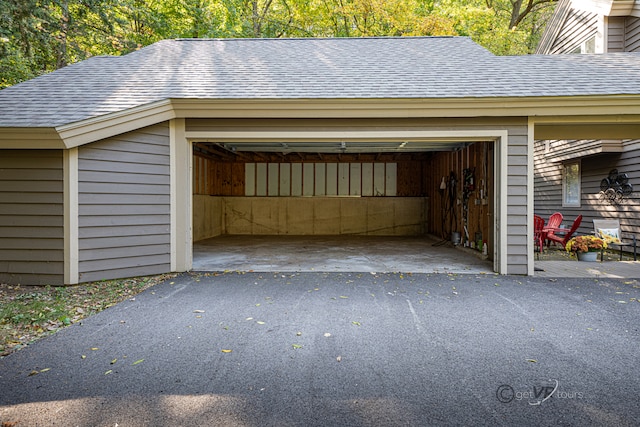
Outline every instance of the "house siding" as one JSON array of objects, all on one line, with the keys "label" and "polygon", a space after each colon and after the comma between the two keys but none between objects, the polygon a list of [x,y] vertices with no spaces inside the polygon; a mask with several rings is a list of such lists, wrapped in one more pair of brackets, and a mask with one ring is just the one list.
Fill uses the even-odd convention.
[{"label": "house siding", "polygon": [[61,150],[5,150],[0,157],[0,282],[28,285],[61,285],[64,280],[64,203],[63,154]]},{"label": "house siding", "polygon": [[[618,219],[625,237],[633,234],[640,239],[640,200],[637,193],[640,188],[640,140],[621,141],[619,152],[592,154],[605,142],[597,140],[579,140],[555,141],[536,141],[534,147],[534,212],[546,219],[554,212],[560,211],[565,218],[564,225],[568,227],[578,215],[584,215],[577,234],[593,234],[593,219]],[[597,15],[573,10],[563,18],[565,23],[553,45],[557,47],[549,53],[568,53],[597,30]],[[605,18],[607,41],[606,52],[640,52],[640,18],[631,16],[623,17],[615,17]],[[581,199],[579,207],[563,207],[562,180],[563,161],[574,161],[579,159],[581,166]],[[619,203],[611,203],[601,197],[600,183],[614,168],[629,175],[629,182],[636,187],[634,192]]]},{"label": "house siding", "polygon": [[[550,162],[545,159],[545,141],[536,141],[534,153],[535,172],[534,187],[534,209],[535,213],[547,219],[552,212],[561,211],[565,219],[564,224],[568,226],[577,216],[583,214],[583,219],[577,234],[593,234],[593,219],[620,219],[621,228],[625,236],[633,234],[640,240],[640,217],[636,214],[640,209],[640,198],[638,194],[640,183],[640,171],[637,166],[640,162],[639,140],[624,142],[626,150],[622,153],[608,153],[581,158],[581,202],[580,207],[562,207],[562,172],[563,162]],[[629,178],[629,183],[634,186],[633,194],[623,198],[621,203],[617,204],[608,202],[600,197],[600,182],[607,177],[612,169],[616,169],[621,173],[626,173]]]},{"label": "house siding", "polygon": [[79,151],[78,172],[79,181],[78,188],[79,278],[80,282],[164,273],[170,271],[170,165],[169,126],[165,123],[80,147]]},{"label": "house siding", "polygon": [[569,53],[591,37],[596,35],[598,26],[598,16],[594,13],[576,10],[571,10],[568,14],[556,39],[550,45],[547,52],[541,53],[554,54],[558,54]]},{"label": "house siding", "polygon": [[625,25],[625,51],[630,52],[640,52],[640,18],[634,17],[627,17]]},{"label": "house siding", "polygon": [[624,52],[626,49],[626,17],[609,17],[607,27],[607,52]]},{"label": "house siding", "polygon": [[527,233],[528,229],[527,208],[529,201],[527,197],[528,191],[528,146],[528,126],[519,126],[509,128],[508,161],[506,178],[507,182],[507,274],[524,275],[528,274],[527,262],[529,254]]}]

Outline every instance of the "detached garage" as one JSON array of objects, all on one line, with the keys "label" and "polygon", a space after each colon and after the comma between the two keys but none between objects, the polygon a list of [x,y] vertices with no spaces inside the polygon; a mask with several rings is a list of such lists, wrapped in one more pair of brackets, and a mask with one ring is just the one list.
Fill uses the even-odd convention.
[{"label": "detached garage", "polygon": [[358,234],[385,236],[434,234],[447,240],[455,232],[472,239],[480,233],[498,274],[533,274],[533,140],[575,133],[621,138],[640,135],[640,55],[496,57],[464,37],[429,38],[166,40],[121,57],[95,57],[0,92],[0,282],[31,284],[71,284],[87,281],[190,270],[194,241],[225,234],[299,235]]}]

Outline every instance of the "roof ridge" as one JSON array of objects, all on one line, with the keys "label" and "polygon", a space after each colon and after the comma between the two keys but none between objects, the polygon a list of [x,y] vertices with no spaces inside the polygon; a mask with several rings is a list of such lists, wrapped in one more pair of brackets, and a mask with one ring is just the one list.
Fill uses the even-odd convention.
[{"label": "roof ridge", "polygon": [[395,40],[436,39],[451,39],[455,38],[462,39],[471,39],[467,36],[447,35],[441,35],[439,36],[377,36],[355,37],[293,37],[271,38],[192,38],[184,37],[186,38],[165,39],[160,41],[227,41],[231,42],[254,41],[308,41],[306,40],[332,41],[345,40],[343,41],[364,40]]}]

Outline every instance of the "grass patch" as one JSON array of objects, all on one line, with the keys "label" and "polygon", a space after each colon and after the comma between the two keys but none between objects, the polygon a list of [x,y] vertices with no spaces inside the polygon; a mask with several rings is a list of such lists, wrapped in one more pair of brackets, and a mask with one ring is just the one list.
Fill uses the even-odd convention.
[{"label": "grass patch", "polygon": [[175,275],[159,275],[153,276],[95,282],[60,287],[46,286],[28,286],[0,284],[0,357],[5,356],[46,335],[53,333],[62,328],[129,298]]}]

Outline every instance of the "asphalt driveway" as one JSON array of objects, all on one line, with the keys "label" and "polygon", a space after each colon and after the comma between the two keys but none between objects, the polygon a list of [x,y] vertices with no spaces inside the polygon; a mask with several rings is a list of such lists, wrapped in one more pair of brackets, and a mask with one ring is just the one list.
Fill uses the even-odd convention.
[{"label": "asphalt driveway", "polygon": [[0,360],[0,423],[17,423],[16,427],[36,425],[87,426],[150,426],[207,425],[233,426],[560,425],[636,425],[640,418],[638,365],[640,358],[640,282],[627,279],[558,279],[481,275],[342,273],[235,273],[179,276]]}]

